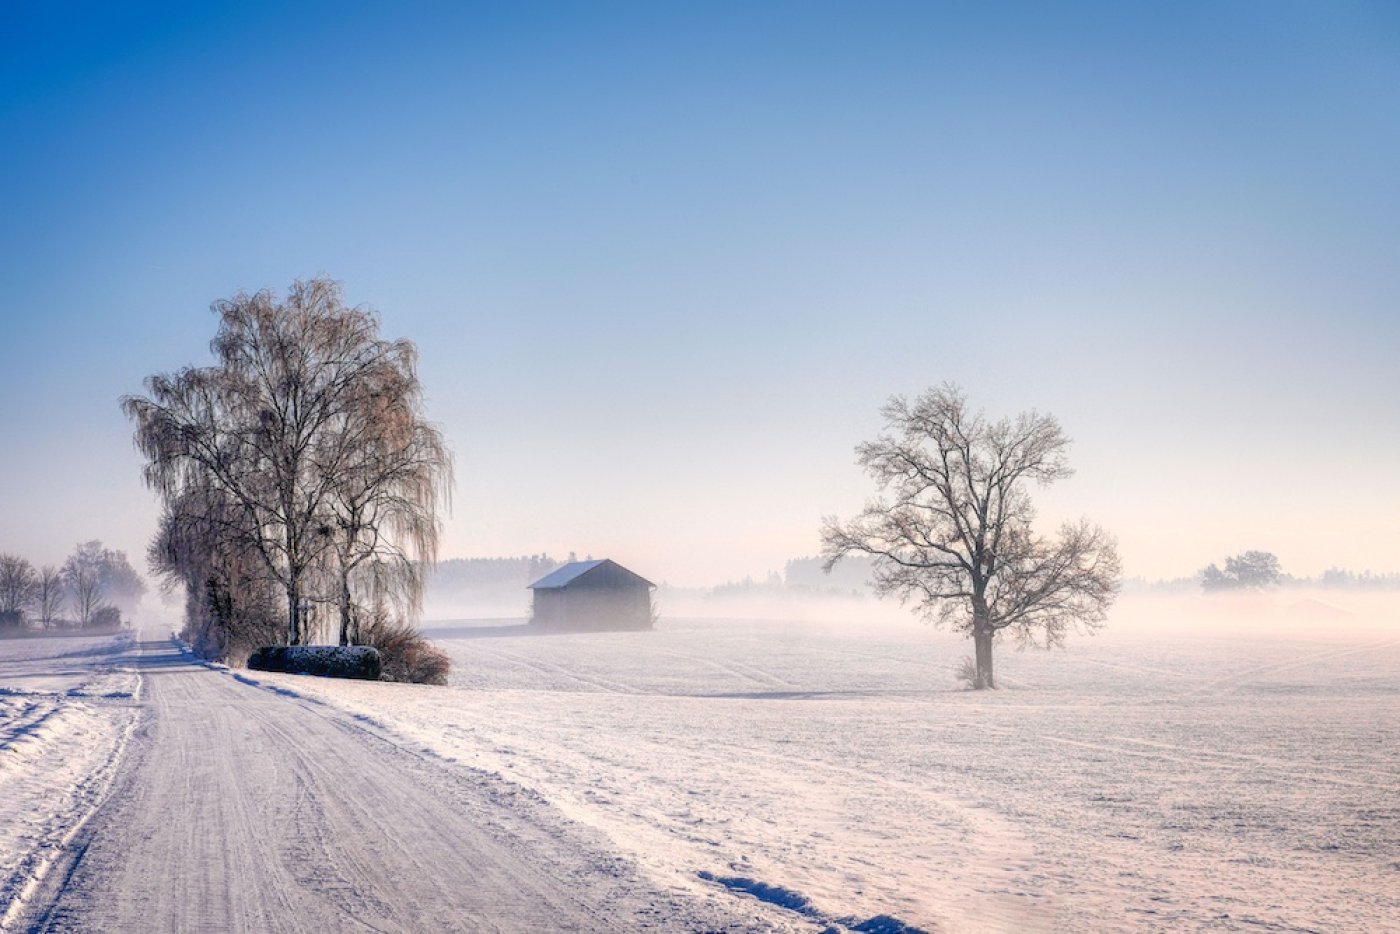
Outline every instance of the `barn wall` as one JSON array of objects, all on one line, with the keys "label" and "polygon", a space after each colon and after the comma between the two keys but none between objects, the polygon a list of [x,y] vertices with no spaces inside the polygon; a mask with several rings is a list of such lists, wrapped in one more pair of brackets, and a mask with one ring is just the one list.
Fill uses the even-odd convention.
[{"label": "barn wall", "polygon": [[575,630],[647,629],[652,627],[650,587],[631,586],[623,588],[600,586],[580,586],[574,584],[565,588],[534,591],[534,610],[531,622],[537,625]]}]

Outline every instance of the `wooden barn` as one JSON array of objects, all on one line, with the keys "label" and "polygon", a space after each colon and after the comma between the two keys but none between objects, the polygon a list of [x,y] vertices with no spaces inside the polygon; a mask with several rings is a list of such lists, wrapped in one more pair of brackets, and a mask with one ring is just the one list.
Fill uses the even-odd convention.
[{"label": "wooden barn", "polygon": [[533,593],[532,626],[579,631],[634,630],[650,629],[653,625],[652,592],[655,585],[611,560],[601,559],[565,564],[529,586]]}]

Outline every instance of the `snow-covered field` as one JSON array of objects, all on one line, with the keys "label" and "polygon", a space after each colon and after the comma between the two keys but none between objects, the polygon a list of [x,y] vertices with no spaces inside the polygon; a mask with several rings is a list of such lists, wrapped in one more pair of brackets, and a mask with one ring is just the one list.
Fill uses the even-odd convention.
[{"label": "snow-covered field", "polygon": [[[59,845],[67,839],[99,803],[117,765],[126,736],[136,717],[132,700],[139,690],[139,677],[121,662],[130,645],[130,636],[0,639],[0,798],[5,816],[0,822],[0,914],[8,914],[6,905],[17,910],[28,890],[44,874]],[[0,915],[0,927],[9,919]]]},{"label": "snow-covered field", "polygon": [[1319,603],[1279,597],[1243,606],[1191,599],[1123,602],[1107,631],[1051,653],[999,650],[999,692],[965,692],[952,673],[969,650],[959,639],[914,623],[663,619],[656,632],[512,637],[496,624],[427,624],[426,630],[453,654],[456,669],[449,689],[264,675],[256,678],[349,707],[431,750],[537,791],[574,819],[599,829],[665,884],[704,890],[759,890],[774,925],[804,931],[887,916],[920,929],[945,931],[1120,930],[1400,931],[1400,626],[1376,605],[1358,605],[1352,617]]}]

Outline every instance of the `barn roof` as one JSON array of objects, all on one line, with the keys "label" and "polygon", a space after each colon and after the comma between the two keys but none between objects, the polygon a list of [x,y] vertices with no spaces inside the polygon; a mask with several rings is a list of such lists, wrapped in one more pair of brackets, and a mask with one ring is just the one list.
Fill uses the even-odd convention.
[{"label": "barn roof", "polygon": [[571,562],[563,565],[530,585],[528,589],[537,590],[560,589],[566,587],[578,579],[603,565],[610,565],[624,574],[649,587],[654,585],[649,581],[608,559]]}]

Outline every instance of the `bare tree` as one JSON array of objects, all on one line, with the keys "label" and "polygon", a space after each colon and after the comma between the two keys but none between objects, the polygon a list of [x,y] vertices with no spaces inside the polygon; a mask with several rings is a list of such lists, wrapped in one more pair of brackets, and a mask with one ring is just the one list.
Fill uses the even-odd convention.
[{"label": "bare tree", "polygon": [[63,577],[59,568],[51,565],[46,565],[38,570],[34,600],[34,604],[37,608],[39,618],[45,628],[49,628],[57,618],[65,601],[65,590]]},{"label": "bare tree", "polygon": [[396,608],[401,616],[420,611],[426,569],[436,561],[439,530],[438,509],[450,493],[452,460],[439,431],[421,418],[421,392],[412,358],[403,358],[400,366],[379,371],[363,403],[351,408],[341,436],[353,442],[333,486],[329,504],[336,526],[335,564],[340,644],[359,640],[360,611],[367,607]]},{"label": "bare tree", "polygon": [[[267,293],[245,294],[212,305],[221,322],[212,344],[216,365],[149,377],[146,396],[125,397],[122,408],[136,424],[136,444],[149,461],[144,476],[170,508],[192,490],[214,495],[221,508],[204,516],[231,551],[255,555],[285,596],[288,641],[296,645],[308,636],[304,615],[311,597],[322,599],[337,566],[347,575],[345,556],[365,553],[365,547],[344,542],[368,523],[373,554],[383,554],[388,545],[380,541],[408,527],[370,516],[346,518],[345,502],[361,502],[368,495],[345,490],[397,488],[395,495],[411,500],[424,490],[389,470],[387,475],[374,469],[381,459],[366,450],[394,453],[393,435],[374,414],[378,409],[416,411],[420,395],[415,374],[416,352],[411,342],[380,340],[378,316],[370,309],[345,307],[338,284],[324,278],[295,283],[284,302]],[[416,503],[433,530],[429,544],[435,546],[436,499]],[[402,405],[391,396],[396,387],[406,392]]]},{"label": "bare tree", "polygon": [[105,593],[103,572],[102,568],[104,557],[101,542],[90,541],[78,545],[73,554],[66,560],[61,572],[69,599],[80,625],[86,627],[91,623],[94,612],[102,606]]},{"label": "bare tree", "polygon": [[31,563],[22,557],[10,554],[0,554],[0,613],[17,622],[22,622],[24,611],[32,601],[36,575]]},{"label": "bare tree", "polygon": [[114,603],[132,610],[146,589],[146,584],[131,566],[124,551],[104,548],[100,541],[94,540],[78,544],[59,572],[66,586],[66,597],[70,599],[81,624],[85,626],[91,623],[93,613],[109,602]]},{"label": "bare tree", "polygon": [[888,433],[857,448],[858,461],[875,480],[881,493],[848,523],[829,516],[822,532],[827,569],[849,553],[874,558],[873,583],[877,593],[916,602],[918,614],[933,622],[949,625],[972,636],[976,655],[973,687],[994,689],[993,643],[1001,632],[1012,633],[1023,644],[1061,645],[1069,629],[1077,625],[1091,631],[1101,625],[1115,597],[1120,568],[1113,540],[1100,529],[1083,521],[1064,525],[1057,541],[1038,537],[1030,527],[1035,514],[1025,486],[1029,483],[1047,484],[1071,475],[1064,456],[1070,442],[1053,417],[1032,412],[993,423],[968,408],[963,392],[947,383],[912,400],[894,396],[883,408]]}]

